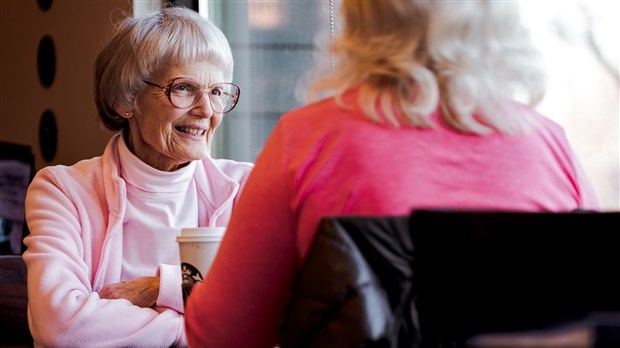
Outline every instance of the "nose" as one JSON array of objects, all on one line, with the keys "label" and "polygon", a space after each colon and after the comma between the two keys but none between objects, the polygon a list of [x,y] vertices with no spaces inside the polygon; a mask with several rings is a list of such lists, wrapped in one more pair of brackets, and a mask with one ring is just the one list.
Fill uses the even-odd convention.
[{"label": "nose", "polygon": [[214,115],[214,111],[210,100],[207,93],[203,93],[199,101],[194,107],[192,110],[197,115],[204,118],[209,118],[213,116]]}]

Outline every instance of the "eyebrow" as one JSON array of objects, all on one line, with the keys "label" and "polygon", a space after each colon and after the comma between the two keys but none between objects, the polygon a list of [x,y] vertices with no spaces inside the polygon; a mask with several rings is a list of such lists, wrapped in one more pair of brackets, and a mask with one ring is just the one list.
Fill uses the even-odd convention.
[{"label": "eyebrow", "polygon": [[203,83],[199,80],[195,78],[187,76],[176,76],[178,77],[174,77],[167,80],[166,84],[170,83],[170,81],[177,79],[186,79],[194,81],[204,87],[207,87],[214,84],[223,82],[226,83],[225,79],[209,79],[209,83]]}]

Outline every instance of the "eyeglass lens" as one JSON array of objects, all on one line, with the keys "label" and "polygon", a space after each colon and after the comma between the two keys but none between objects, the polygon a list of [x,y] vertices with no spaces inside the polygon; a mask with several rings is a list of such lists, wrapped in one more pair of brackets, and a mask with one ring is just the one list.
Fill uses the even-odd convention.
[{"label": "eyeglass lens", "polygon": [[235,106],[236,100],[239,92],[238,87],[233,84],[225,83],[217,83],[205,89],[196,81],[188,79],[176,79],[171,82],[169,89],[169,98],[171,103],[175,106],[181,108],[187,108],[199,103],[203,96],[203,92],[207,92],[213,110],[217,112],[228,112]]}]

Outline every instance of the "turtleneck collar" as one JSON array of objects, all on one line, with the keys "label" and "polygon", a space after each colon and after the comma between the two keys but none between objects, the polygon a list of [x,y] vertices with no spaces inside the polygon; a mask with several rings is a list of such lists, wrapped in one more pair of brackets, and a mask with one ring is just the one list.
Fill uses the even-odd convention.
[{"label": "turtleneck collar", "polygon": [[185,192],[193,177],[196,166],[196,161],[192,161],[187,165],[174,171],[169,172],[156,169],[146,164],[132,153],[127,146],[123,136],[119,138],[119,155],[121,171],[121,175],[128,184],[145,192],[162,193]]}]

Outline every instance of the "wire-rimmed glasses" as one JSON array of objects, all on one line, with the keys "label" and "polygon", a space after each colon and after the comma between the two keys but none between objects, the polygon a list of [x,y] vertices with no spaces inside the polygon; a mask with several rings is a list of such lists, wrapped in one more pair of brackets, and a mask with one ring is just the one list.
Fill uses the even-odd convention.
[{"label": "wire-rimmed glasses", "polygon": [[177,108],[189,108],[194,106],[200,102],[205,91],[208,93],[210,103],[213,110],[219,113],[226,113],[232,110],[236,105],[238,101],[240,93],[240,88],[236,84],[223,82],[210,85],[205,87],[191,78],[179,77],[171,80],[165,85],[159,85],[155,83],[144,80],[143,82],[151,86],[159,88],[162,90],[172,105]]}]

